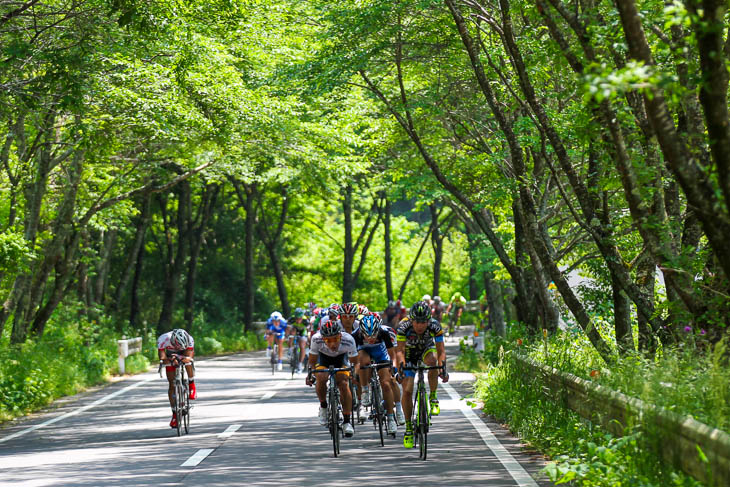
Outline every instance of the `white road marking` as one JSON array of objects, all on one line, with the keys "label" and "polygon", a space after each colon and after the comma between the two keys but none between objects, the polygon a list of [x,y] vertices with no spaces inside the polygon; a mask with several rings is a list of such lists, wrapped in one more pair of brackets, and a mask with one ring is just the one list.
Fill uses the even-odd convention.
[{"label": "white road marking", "polygon": [[200,463],[209,455],[215,450],[213,449],[200,449],[180,466],[183,467],[197,466]]},{"label": "white road marking", "polygon": [[70,412],[33,426],[0,439],[0,443],[19,437],[36,430],[78,414],[94,407],[139,386],[157,378],[157,376],[153,376],[135,383],[108,395],[92,403]]},{"label": "white road marking", "polygon": [[459,395],[451,385],[447,384],[440,384],[447,391],[452,400],[457,401],[458,407],[464,415],[470,422],[480,435],[487,447],[490,448],[495,455],[515,481],[519,487],[538,487],[538,484],[533,479],[505,448],[493,434],[485,423],[480,420],[471,408],[466,402],[461,400]]},{"label": "white road marking", "polygon": [[225,432],[219,434],[218,437],[221,438],[228,438],[232,436],[237,430],[241,428],[242,424],[235,424],[230,426],[224,431]]},{"label": "white road marking", "polygon": [[261,397],[261,400],[265,400],[269,399],[275,395],[277,391],[270,391],[266,393]]}]

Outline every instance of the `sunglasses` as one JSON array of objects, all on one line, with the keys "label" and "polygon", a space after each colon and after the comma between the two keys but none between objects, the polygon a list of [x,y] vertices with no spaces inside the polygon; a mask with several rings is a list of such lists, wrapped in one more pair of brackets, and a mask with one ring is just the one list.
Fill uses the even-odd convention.
[{"label": "sunglasses", "polygon": [[344,317],[353,318],[357,316],[356,314],[348,313],[342,313],[341,312],[340,317]]},{"label": "sunglasses", "polygon": [[337,337],[324,337],[323,339],[325,343],[329,344],[333,344],[339,342],[341,338],[340,336],[335,336]]}]

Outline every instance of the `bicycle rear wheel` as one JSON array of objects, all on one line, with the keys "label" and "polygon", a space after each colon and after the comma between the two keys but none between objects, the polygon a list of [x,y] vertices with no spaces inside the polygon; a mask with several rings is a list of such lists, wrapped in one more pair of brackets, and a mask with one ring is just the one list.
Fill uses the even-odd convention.
[{"label": "bicycle rear wheel", "polygon": [[300,353],[298,342],[298,336],[295,336],[295,340],[294,344],[291,348],[290,352],[291,352],[290,360],[291,374],[291,378],[293,379],[298,365],[299,357],[299,351]]}]

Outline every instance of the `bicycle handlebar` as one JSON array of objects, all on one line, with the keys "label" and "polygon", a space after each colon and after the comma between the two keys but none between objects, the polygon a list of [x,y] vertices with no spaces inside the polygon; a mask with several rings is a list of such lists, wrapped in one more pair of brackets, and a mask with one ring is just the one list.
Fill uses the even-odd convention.
[{"label": "bicycle handlebar", "polygon": [[391,363],[389,362],[384,362],[380,363],[372,363],[368,365],[362,366],[359,368],[364,369],[371,369],[369,368],[379,369],[387,367],[391,368],[393,367]]},{"label": "bicycle handlebar", "polygon": [[443,365],[431,366],[405,366],[401,368],[404,370],[411,370],[413,371],[424,370],[441,369],[445,371],[446,365],[447,364],[441,364]]},{"label": "bicycle handlebar", "polygon": [[354,368],[352,366],[345,368],[335,368],[331,366],[329,368],[321,369],[312,369],[311,372],[314,373],[334,373],[344,371],[353,371]]}]

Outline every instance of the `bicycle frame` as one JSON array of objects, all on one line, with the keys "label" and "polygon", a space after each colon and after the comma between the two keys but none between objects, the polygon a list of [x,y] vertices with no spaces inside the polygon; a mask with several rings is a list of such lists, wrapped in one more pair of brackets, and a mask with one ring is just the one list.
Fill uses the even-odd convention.
[{"label": "bicycle frame", "polygon": [[412,412],[412,420],[415,437],[415,441],[419,446],[419,458],[426,461],[427,453],[427,437],[431,419],[430,408],[427,401],[427,395],[424,375],[424,371],[435,369],[445,370],[445,365],[435,366],[425,366],[420,361],[418,366],[406,366],[403,370],[412,370],[417,372],[417,380],[414,388],[416,391]]},{"label": "bicycle frame", "polygon": [[[189,417],[190,413],[189,384],[185,368],[188,364],[194,367],[194,361],[186,363],[181,360],[183,356],[175,355],[174,360],[175,376],[173,382],[173,409],[176,415],[177,421],[177,435],[180,436],[184,433],[189,433]],[[161,376],[162,364],[161,362],[158,370]]]}]

